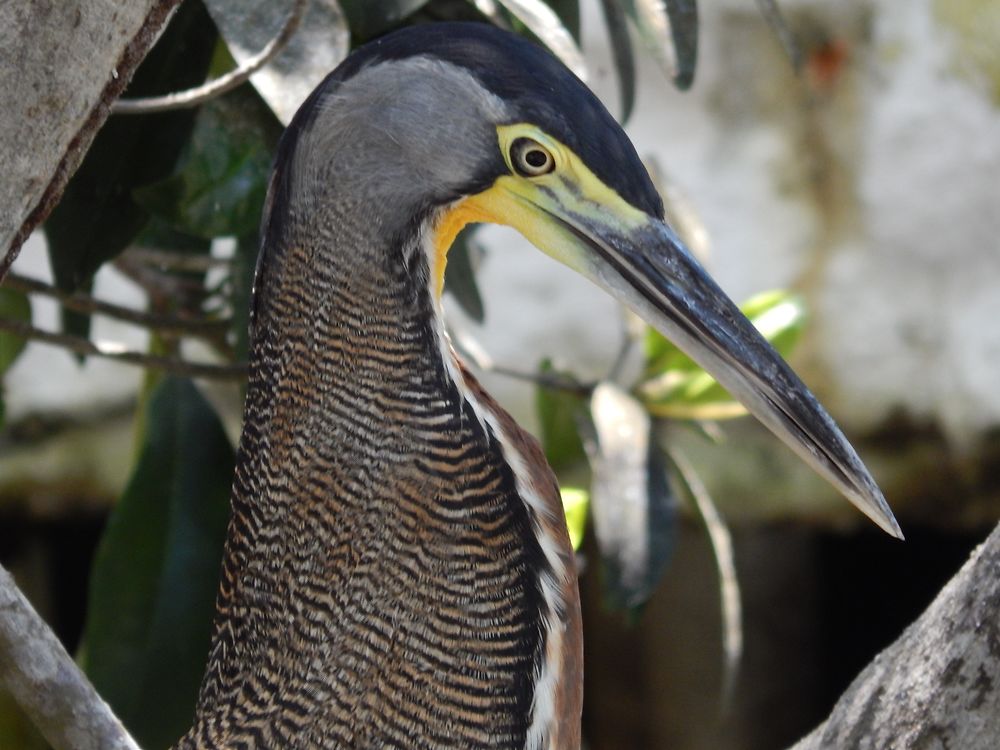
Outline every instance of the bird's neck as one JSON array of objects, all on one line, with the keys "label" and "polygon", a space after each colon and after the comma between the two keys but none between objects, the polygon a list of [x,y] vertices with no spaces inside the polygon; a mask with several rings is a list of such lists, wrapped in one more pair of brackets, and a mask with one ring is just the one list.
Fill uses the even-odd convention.
[{"label": "bird's neck", "polygon": [[[569,578],[564,526],[555,546],[540,541],[538,511],[530,506],[539,486],[559,499],[550,473],[542,461],[527,490],[522,471],[511,467],[511,435],[525,439],[490,400],[471,402],[466,391],[472,380],[457,383],[445,360],[426,269],[412,267],[420,248],[384,248],[336,236],[323,248],[293,241],[263,249],[266,277],[256,294],[247,403],[233,492],[233,513],[224,560],[219,610],[209,663],[189,748],[238,741],[237,725],[266,726],[271,746],[351,747],[385,743],[417,726],[422,736],[404,743],[412,747],[542,748],[541,738],[552,736],[553,692],[561,668],[562,619],[578,605],[561,588]],[[290,706],[310,719],[294,726],[270,720],[277,706]],[[544,678],[545,697],[535,696],[539,678]]]}]

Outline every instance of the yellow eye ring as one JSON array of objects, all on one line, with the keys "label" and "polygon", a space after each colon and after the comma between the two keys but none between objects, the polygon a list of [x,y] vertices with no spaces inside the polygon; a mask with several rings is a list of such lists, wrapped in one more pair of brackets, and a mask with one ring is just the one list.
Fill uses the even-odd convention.
[{"label": "yellow eye ring", "polygon": [[514,170],[523,177],[537,177],[552,172],[555,167],[555,160],[553,154],[544,146],[533,139],[526,137],[521,137],[514,140],[510,147],[510,162]]}]

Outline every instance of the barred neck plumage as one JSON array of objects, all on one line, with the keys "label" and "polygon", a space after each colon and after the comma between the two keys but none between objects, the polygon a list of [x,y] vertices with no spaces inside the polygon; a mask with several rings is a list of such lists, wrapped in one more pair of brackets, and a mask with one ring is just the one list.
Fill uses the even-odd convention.
[{"label": "barred neck plumage", "polygon": [[[342,202],[332,201],[322,213],[284,214],[280,231],[268,232],[255,298],[249,384],[214,638],[195,725],[178,748],[264,747],[567,748],[578,746],[578,673],[563,685],[565,649],[579,650],[579,616],[564,523],[539,509],[559,495],[549,471],[527,471],[524,455],[538,463],[537,449],[465,373],[447,365],[422,245],[422,221],[398,248],[373,245],[367,228],[352,220]],[[570,729],[562,729],[556,713],[568,701]]]}]

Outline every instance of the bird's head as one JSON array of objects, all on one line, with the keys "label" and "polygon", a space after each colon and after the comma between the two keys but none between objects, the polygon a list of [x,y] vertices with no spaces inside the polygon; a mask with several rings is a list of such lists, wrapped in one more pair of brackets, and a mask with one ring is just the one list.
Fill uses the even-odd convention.
[{"label": "bird's head", "polygon": [[546,253],[597,283],[669,338],[710,373],[771,430],[885,531],[900,538],[901,532],[877,485],[837,426],[797,376],[696,261],[664,219],[663,204],[628,137],[590,90],[562,64],[536,45],[484,24],[430,24],[395,32],[355,52],[318,88],[290,125],[279,151],[264,232],[284,224],[272,217],[303,197],[300,186],[307,185],[310,199],[323,202],[325,185],[342,200],[350,195],[351,209],[374,237],[419,245],[426,254],[430,288],[440,297],[447,252],[459,230],[470,222],[509,224]]}]

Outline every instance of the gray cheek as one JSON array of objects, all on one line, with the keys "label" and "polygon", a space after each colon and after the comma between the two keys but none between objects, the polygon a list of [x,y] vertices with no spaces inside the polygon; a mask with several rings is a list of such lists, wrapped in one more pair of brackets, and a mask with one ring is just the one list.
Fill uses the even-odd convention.
[{"label": "gray cheek", "polygon": [[401,228],[423,207],[451,199],[497,161],[499,153],[495,124],[506,118],[506,106],[460,67],[428,58],[412,58],[373,65],[344,82],[317,103],[318,111],[298,143],[293,170],[293,189],[299,196],[347,202],[379,224],[382,230]]}]

